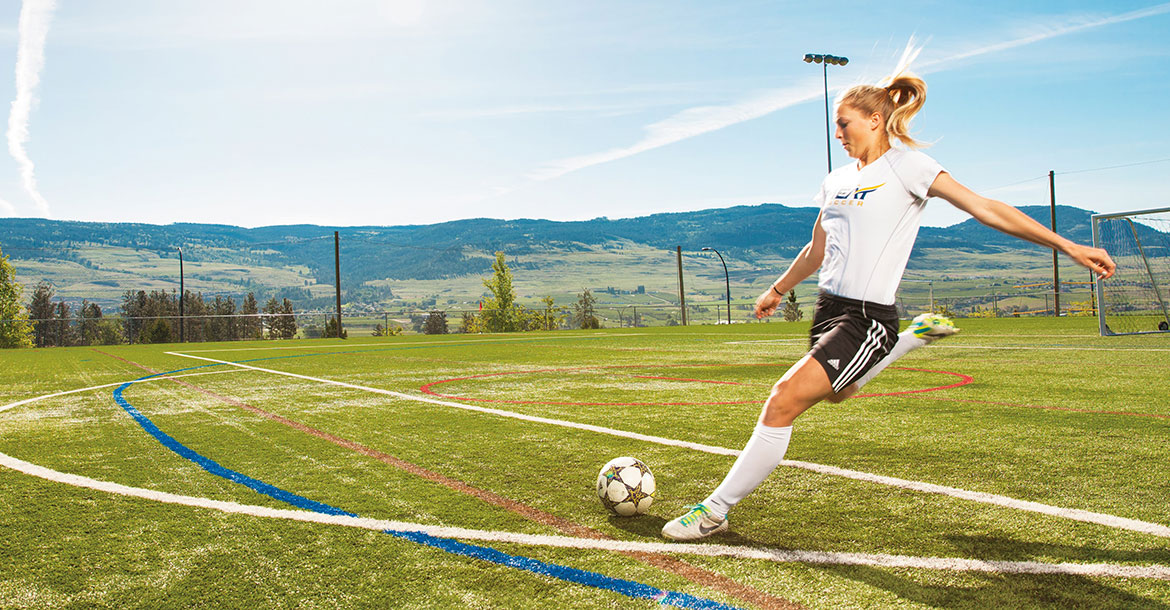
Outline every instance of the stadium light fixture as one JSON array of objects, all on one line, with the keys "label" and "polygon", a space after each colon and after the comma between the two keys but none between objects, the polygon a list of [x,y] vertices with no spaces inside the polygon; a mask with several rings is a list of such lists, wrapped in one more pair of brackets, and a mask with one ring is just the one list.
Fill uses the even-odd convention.
[{"label": "stadium light fixture", "polygon": [[803,62],[822,64],[823,68],[824,91],[826,123],[826,140],[828,164],[828,171],[832,172],[831,149],[831,120],[829,114],[829,108],[827,84],[827,66],[831,64],[833,65],[844,66],[849,62],[848,58],[826,54],[813,54],[809,53],[804,55]]},{"label": "stadium light fixture", "polygon": [[723,265],[725,273],[726,296],[727,308],[727,322],[729,326],[731,323],[730,288],[729,283],[729,276],[725,262],[718,250],[708,247],[702,247],[701,251],[712,251],[716,253]]}]

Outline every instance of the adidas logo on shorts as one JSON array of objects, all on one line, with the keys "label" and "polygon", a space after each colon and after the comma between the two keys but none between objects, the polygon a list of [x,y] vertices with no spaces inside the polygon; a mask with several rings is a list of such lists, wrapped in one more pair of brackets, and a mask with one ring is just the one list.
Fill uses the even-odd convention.
[{"label": "adidas logo on shorts", "polygon": [[839,370],[840,360],[838,359],[828,359],[826,362],[836,370]]}]

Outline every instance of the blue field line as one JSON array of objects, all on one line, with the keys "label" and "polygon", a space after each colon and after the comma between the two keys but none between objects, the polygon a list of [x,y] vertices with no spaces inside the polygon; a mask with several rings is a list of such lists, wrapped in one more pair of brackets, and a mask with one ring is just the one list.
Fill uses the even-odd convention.
[{"label": "blue field line", "polygon": [[[634,598],[654,600],[661,604],[698,609],[729,609],[734,607],[711,600],[679,592],[668,591],[637,582],[610,577],[602,574],[510,554],[488,547],[468,544],[452,539],[437,537],[425,533],[393,530],[385,530],[383,533],[458,555],[474,558],[578,584],[611,591]],[[227,468],[187,447],[165,433],[128,401],[123,394],[125,389],[138,382],[157,377],[191,370],[224,365],[218,363],[180,369],[149,375],[121,385],[113,391],[114,400],[148,433],[166,447],[182,457],[193,462],[212,474],[248,487],[260,493],[302,509],[333,515],[359,516],[344,510],[300,496]]]}]

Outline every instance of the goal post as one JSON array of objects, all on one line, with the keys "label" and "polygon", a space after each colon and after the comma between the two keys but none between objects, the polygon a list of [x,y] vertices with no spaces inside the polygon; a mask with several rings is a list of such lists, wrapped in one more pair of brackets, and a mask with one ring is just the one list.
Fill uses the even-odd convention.
[{"label": "goal post", "polygon": [[1170,270],[1170,207],[1118,213],[1092,215],[1092,230],[1094,245],[1106,249],[1117,265],[1114,276],[1096,282],[1099,326],[1101,336],[1153,333],[1170,333]]}]

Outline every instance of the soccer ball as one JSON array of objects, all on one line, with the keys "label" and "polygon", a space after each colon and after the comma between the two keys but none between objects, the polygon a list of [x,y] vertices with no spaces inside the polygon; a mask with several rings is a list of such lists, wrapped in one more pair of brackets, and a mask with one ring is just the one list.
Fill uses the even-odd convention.
[{"label": "soccer ball", "polygon": [[655,479],[649,468],[641,461],[631,457],[620,457],[612,460],[602,467],[597,479],[597,494],[602,505],[615,514],[621,516],[629,516],[646,513],[652,504],[656,491]]}]

